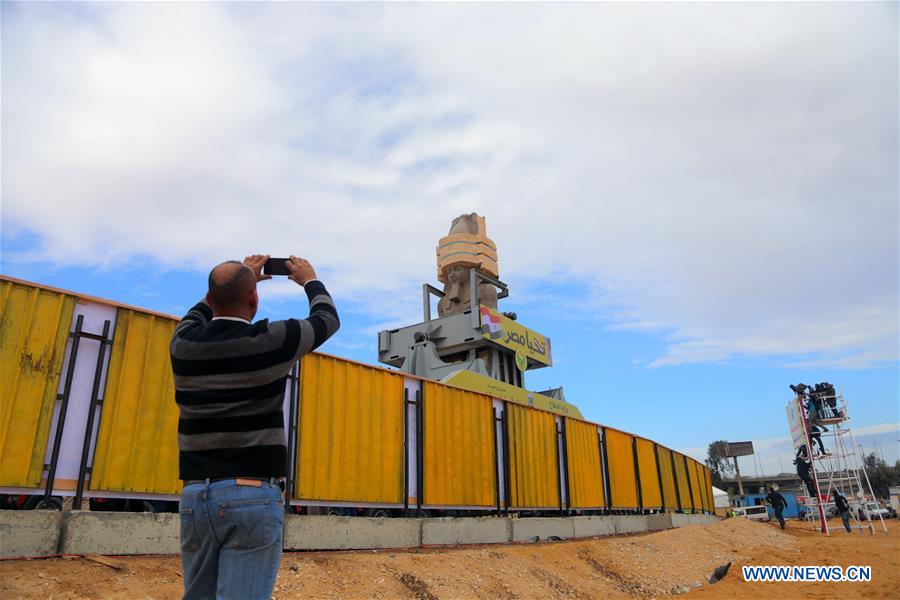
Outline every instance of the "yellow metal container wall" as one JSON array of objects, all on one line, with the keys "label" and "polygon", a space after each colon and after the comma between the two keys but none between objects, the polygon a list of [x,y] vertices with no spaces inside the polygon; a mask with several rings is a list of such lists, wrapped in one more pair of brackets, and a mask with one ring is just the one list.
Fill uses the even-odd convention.
[{"label": "yellow metal container wall", "polygon": [[677,510],[680,508],[677,497],[675,476],[673,471],[672,460],[672,454],[670,450],[662,446],[657,445],[657,454],[662,482],[662,489],[665,509]]},{"label": "yellow metal container wall", "polygon": [[700,483],[702,488],[703,504],[704,511],[713,512],[714,508],[712,505],[712,496],[709,484],[708,468],[700,462],[699,470],[700,474]]},{"label": "yellow metal container wall", "polygon": [[484,395],[442,385],[425,382],[423,393],[424,404],[423,443],[424,464],[423,483],[424,501],[427,505],[496,507],[496,462],[494,456],[494,417],[492,399]]},{"label": "yellow metal container wall", "polygon": [[694,510],[701,511],[703,510],[702,486],[700,481],[700,466],[698,462],[688,457],[688,465],[690,477],[690,481],[694,502]]},{"label": "yellow metal container wall", "polygon": [[597,425],[567,418],[565,419],[568,478],[569,476],[570,504],[572,508],[599,508],[605,506],[599,439]]},{"label": "yellow metal container wall", "polygon": [[704,473],[705,485],[707,492],[707,509],[710,513],[715,512],[715,508],[714,497],[712,489],[711,478],[711,473],[709,467],[704,467]]},{"label": "yellow metal container wall", "polygon": [[386,371],[316,354],[309,354],[300,361],[300,400],[297,451],[298,498],[309,500],[385,503],[395,504],[403,502],[403,433],[404,418],[403,377]]},{"label": "yellow metal container wall", "polygon": [[76,297],[4,281],[0,285],[0,389],[0,486],[19,487],[40,487],[45,455]]},{"label": "yellow metal container wall", "polygon": [[693,502],[691,496],[690,486],[688,481],[684,455],[674,451],[672,453],[675,466],[676,481],[681,502],[680,510],[693,510]]},{"label": "yellow metal container wall", "polygon": [[110,360],[90,485],[91,490],[176,494],[181,491],[181,482],[178,477],[178,407],[175,403],[175,386],[172,380],[172,367],[169,358],[169,342],[178,321],[120,308],[116,317],[116,328]]},{"label": "yellow metal container wall", "polygon": [[549,413],[513,404],[507,403],[509,435],[510,506],[516,508],[559,508],[560,500],[557,467],[557,434],[555,417]]},{"label": "yellow metal container wall", "polygon": [[179,477],[177,432],[179,412],[175,400],[174,386],[168,349],[172,333],[178,321],[125,309],[119,309],[113,343],[96,449],[90,481],[90,490],[126,491],[167,494],[179,493],[182,487]]},{"label": "yellow metal container wall", "polygon": [[610,481],[611,508],[638,508],[637,481],[634,462],[633,436],[616,430],[605,429],[607,458]]},{"label": "yellow metal container wall", "polygon": [[641,499],[643,508],[662,508],[662,502],[656,458],[654,451],[654,443],[649,440],[635,437],[641,490]]},{"label": "yellow metal container wall", "polygon": [[697,478],[699,490],[700,510],[706,511],[708,503],[704,467],[698,460],[695,464],[695,469],[697,473]]}]

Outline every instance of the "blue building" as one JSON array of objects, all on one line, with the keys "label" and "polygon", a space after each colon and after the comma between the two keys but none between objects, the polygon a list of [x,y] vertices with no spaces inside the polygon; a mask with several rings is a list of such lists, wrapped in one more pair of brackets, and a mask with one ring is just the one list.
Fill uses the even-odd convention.
[{"label": "blue building", "polygon": [[[787,507],[782,513],[785,518],[795,518],[799,517],[799,506],[795,492],[778,490],[787,502]],[[767,494],[755,493],[745,494],[741,503],[742,506],[766,505],[765,498]],[[774,514],[770,506],[768,506],[770,516],[774,518]]]}]

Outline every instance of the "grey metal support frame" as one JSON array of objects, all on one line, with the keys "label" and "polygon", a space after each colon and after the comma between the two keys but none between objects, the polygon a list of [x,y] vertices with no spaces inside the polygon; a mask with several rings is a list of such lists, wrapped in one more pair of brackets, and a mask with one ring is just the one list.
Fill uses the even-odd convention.
[{"label": "grey metal support frame", "polygon": [[46,467],[48,473],[43,502],[48,502],[52,494],[61,446],[62,437],[65,424],[74,373],[82,331],[84,316],[80,314],[77,317],[74,331],[69,335],[73,339],[64,384],[63,394],[56,396],[61,403],[51,455],[50,463]]},{"label": "grey metal support frame", "polygon": [[601,428],[602,432],[601,446],[602,448],[602,463],[605,487],[607,502],[606,502],[608,511],[613,509],[611,489],[611,483],[609,474],[608,455],[606,440],[606,428]]},{"label": "grey metal support frame", "polygon": [[93,432],[96,409],[102,403],[99,399],[100,386],[107,346],[111,346],[113,340],[108,338],[111,321],[105,320],[103,326],[98,354],[98,358],[94,375],[92,390],[89,406],[83,444],[80,461],[79,472],[73,504],[75,510],[80,510],[84,489],[86,476],[89,471],[87,464]]},{"label": "grey metal support frame", "polygon": [[298,465],[296,459],[295,441],[297,437],[299,416],[299,382],[301,362],[299,360],[293,367],[289,376],[291,382],[290,389],[287,450],[288,454],[288,470],[284,496],[285,508],[289,507],[291,498],[295,490]]},{"label": "grey metal support frame", "polygon": [[424,390],[416,390],[416,416],[417,470],[417,512],[416,517],[422,517],[422,506],[424,503],[424,437]]},{"label": "grey metal support frame", "polygon": [[506,284],[494,278],[489,276],[477,269],[473,268],[470,272],[470,296],[472,312],[472,327],[476,329],[480,326],[480,311],[477,310],[478,304],[478,285],[480,281],[484,281],[493,285],[501,290],[498,296],[498,300],[507,297],[509,293]]},{"label": "grey metal support frame", "polygon": [[431,302],[430,298],[432,294],[441,300],[446,295],[443,291],[427,283],[423,285],[423,318],[425,323],[431,320]]}]

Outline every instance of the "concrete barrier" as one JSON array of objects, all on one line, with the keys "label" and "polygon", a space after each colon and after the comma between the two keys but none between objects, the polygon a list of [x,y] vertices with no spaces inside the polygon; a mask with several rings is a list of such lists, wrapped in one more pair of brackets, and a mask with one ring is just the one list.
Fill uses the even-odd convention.
[{"label": "concrete barrier", "polygon": [[651,515],[646,515],[645,517],[647,524],[647,531],[659,531],[673,527],[670,513],[659,513]]},{"label": "concrete barrier", "polygon": [[719,520],[716,516],[703,514],[691,514],[671,513],[672,527],[681,527],[693,525],[706,525],[714,523]]},{"label": "concrete barrier", "polygon": [[511,542],[525,542],[530,541],[537,536],[542,541],[554,536],[564,539],[569,539],[575,537],[574,526],[572,518],[558,517],[560,518],[531,517],[533,518],[517,518],[511,519],[512,530],[511,535]]},{"label": "concrete barrier", "polygon": [[284,548],[290,550],[364,549],[418,547],[421,543],[421,523],[419,519],[350,517],[332,516],[285,515],[285,525]]},{"label": "concrete barrier", "polygon": [[[474,518],[382,519],[355,517],[285,515],[284,549],[292,550],[366,549],[416,547],[422,545],[447,545],[528,542],[537,537],[544,542],[553,535],[563,539],[583,538],[661,530],[673,527],[710,524],[718,520],[716,516],[664,513],[651,515],[625,515],[545,518],[485,517]],[[126,513],[67,511],[0,511],[0,558],[53,555],[59,552],[73,554],[177,554],[180,550],[179,534],[180,520],[177,514]]]},{"label": "concrete barrier", "polygon": [[574,538],[582,538],[614,535],[616,532],[614,517],[610,516],[585,516],[583,517],[572,517],[571,520],[573,524],[574,534]]},{"label": "concrete barrier", "polygon": [[422,519],[421,543],[426,546],[431,545],[488,544],[507,543],[511,540],[511,519],[500,517],[481,517],[477,518],[442,518]]},{"label": "concrete barrier", "polygon": [[19,510],[5,510],[0,512],[0,558],[10,558],[53,555],[57,553],[62,515],[60,511],[35,510],[31,511]]},{"label": "concrete barrier", "polygon": [[612,518],[614,519],[617,534],[643,533],[648,531],[648,526],[647,515],[616,515]]},{"label": "concrete barrier", "polygon": [[63,553],[72,554],[82,554],[91,553],[117,555],[138,554],[176,554],[180,552],[180,519],[177,513],[132,513],[71,511],[68,516],[61,542]]}]

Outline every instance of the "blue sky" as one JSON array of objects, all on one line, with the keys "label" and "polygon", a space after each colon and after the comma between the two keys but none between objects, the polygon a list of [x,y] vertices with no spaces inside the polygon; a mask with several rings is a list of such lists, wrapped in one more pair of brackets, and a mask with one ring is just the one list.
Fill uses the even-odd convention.
[{"label": "blue sky", "polygon": [[[555,367],[528,374],[532,390],[561,385],[589,419],[638,433],[699,456],[712,439],[758,440],[763,470],[774,471],[788,444],[784,410],[789,383],[832,381],[848,394],[854,425],[891,460],[896,459],[900,402],[898,387],[898,41],[896,4],[391,4],[2,4],[2,273],[175,314],[182,313],[203,291],[207,271],[215,262],[256,252],[304,255],[314,263],[342,309],[343,329],[323,350],[374,363],[376,332],[418,320],[421,283],[434,282],[434,247],[456,215],[473,211],[485,216],[511,296],[501,306],[553,340]],[[262,288],[262,315],[277,318],[304,313],[303,292],[282,280]]]}]

